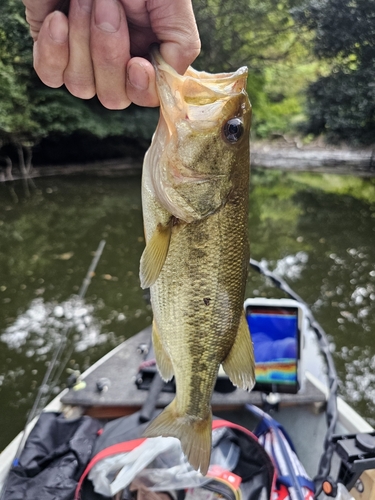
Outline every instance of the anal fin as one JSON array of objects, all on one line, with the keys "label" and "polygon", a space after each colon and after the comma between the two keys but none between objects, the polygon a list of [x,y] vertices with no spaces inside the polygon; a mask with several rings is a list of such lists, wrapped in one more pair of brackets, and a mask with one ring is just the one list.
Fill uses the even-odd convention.
[{"label": "anal fin", "polygon": [[239,329],[234,343],[230,352],[222,363],[224,371],[225,371],[234,385],[246,390],[251,390],[255,382],[255,365],[253,347],[247,322],[244,314],[242,314],[240,320]]},{"label": "anal fin", "polygon": [[174,374],[172,364],[170,359],[162,343],[155,321],[154,320],[152,330],[152,340],[156,361],[158,369],[162,379],[166,382],[172,379]]},{"label": "anal fin", "polygon": [[147,243],[144,251],[141,257],[140,264],[140,275],[141,287],[144,289],[149,287],[154,284],[158,277],[164,264],[168,252],[171,235],[172,224],[170,222],[166,225],[158,224],[156,229]]}]

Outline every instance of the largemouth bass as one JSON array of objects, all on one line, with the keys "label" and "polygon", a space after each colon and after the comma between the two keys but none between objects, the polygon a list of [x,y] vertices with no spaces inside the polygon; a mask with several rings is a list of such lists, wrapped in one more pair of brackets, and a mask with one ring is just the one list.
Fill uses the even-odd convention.
[{"label": "largemouth bass", "polygon": [[146,243],[140,266],[141,287],[150,289],[154,320],[152,336],[157,366],[165,382],[175,376],[177,397],[147,428],[145,436],[173,436],[179,438],[184,452],[191,465],[203,474],[207,473],[211,451],[211,431],[212,415],[210,402],[220,363],[234,384],[244,389],[251,389],[254,383],[254,367],[253,348],[243,310],[243,303],[249,256],[247,231],[249,179],[249,136],[251,108],[246,92],[247,68],[241,68],[234,73],[210,74],[189,68],[182,77],[163,61],[158,51],[154,48],[153,57],[161,106],[159,122],[143,165],[142,197]]}]

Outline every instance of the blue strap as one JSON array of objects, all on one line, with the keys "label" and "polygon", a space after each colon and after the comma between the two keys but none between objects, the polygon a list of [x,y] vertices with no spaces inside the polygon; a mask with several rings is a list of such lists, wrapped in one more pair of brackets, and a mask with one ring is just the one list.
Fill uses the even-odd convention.
[{"label": "blue strap", "polygon": [[[299,484],[301,487],[305,487],[311,490],[311,491],[315,491],[315,486],[313,481],[303,476],[296,476]],[[276,481],[284,485],[289,488],[289,487],[293,487],[293,485],[290,477],[288,476],[279,476]]]},{"label": "blue strap", "polygon": [[[293,464],[290,453],[287,448],[287,443],[296,455],[292,442],[280,424],[275,420],[257,407],[256,407],[247,403],[246,408],[261,419],[261,422],[257,431],[265,429],[266,433],[270,429],[272,429],[276,441],[280,445],[281,454],[285,463],[286,467],[290,474],[285,479],[285,486],[289,488],[294,488],[297,500],[304,500],[304,495],[302,488],[301,479],[306,479],[298,476]],[[312,481],[308,483],[313,487],[306,486],[313,491],[315,491],[314,483]],[[282,482],[280,477],[277,479]]]},{"label": "blue strap", "polygon": [[290,437],[286,431],[281,424],[259,408],[251,404],[247,404],[246,409],[260,418],[261,420],[254,431],[254,434],[258,437],[264,434],[271,428],[275,428],[279,429],[286,439],[289,445],[293,452],[297,455],[294,445]]}]

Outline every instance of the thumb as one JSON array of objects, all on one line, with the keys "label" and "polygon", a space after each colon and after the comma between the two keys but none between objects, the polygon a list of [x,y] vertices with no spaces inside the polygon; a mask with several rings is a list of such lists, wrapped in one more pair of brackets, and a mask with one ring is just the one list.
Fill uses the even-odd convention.
[{"label": "thumb", "polygon": [[164,60],[178,72],[183,74],[187,68],[195,59],[199,55],[201,44],[193,10],[191,0],[149,0],[147,5],[152,29],[160,44],[160,52]]}]

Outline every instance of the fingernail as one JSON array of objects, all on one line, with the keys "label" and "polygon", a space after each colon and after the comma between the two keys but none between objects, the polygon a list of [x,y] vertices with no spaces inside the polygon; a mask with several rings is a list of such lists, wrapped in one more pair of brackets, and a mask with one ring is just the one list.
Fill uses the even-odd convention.
[{"label": "fingernail", "polygon": [[120,26],[120,11],[119,6],[116,0],[97,0],[95,3],[95,23],[98,28],[106,32],[112,33],[117,32]]},{"label": "fingernail", "polygon": [[91,13],[92,7],[92,0],[78,0],[78,3],[81,9],[87,12]]},{"label": "fingernail", "polygon": [[149,78],[148,74],[141,64],[135,63],[130,66],[128,72],[128,79],[131,85],[136,88],[140,90],[147,90],[149,86]]},{"label": "fingernail", "polygon": [[49,25],[49,32],[50,36],[55,42],[60,43],[65,43],[68,38],[68,26],[66,22],[62,22],[61,16],[64,15],[60,12],[57,11],[52,14]]}]

